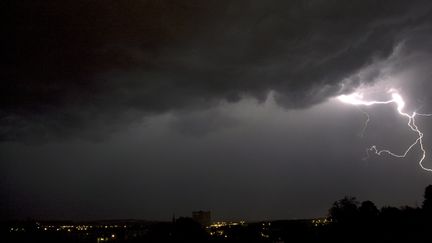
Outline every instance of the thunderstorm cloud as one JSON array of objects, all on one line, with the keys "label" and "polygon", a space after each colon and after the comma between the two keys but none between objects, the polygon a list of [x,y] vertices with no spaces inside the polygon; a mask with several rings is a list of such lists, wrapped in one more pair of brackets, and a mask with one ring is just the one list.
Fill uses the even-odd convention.
[{"label": "thunderstorm cloud", "polygon": [[[360,85],[373,82],[384,74],[383,68],[399,70],[397,65],[415,65],[418,60],[408,59],[415,53],[430,53],[432,6],[431,1],[323,1],[319,0],[301,1],[180,1],[158,0],[123,1],[108,0],[92,1],[14,1],[14,15],[11,20],[15,26],[14,32],[5,37],[2,67],[2,87],[0,91],[0,140],[18,140],[35,136],[42,138],[83,136],[96,137],[150,116],[170,112],[207,109],[223,102],[236,102],[248,96],[263,102],[273,91],[276,102],[283,107],[298,109],[320,103],[331,97],[349,91]],[[394,63],[390,60],[397,48],[401,48],[399,55],[407,56],[406,63]],[[182,130],[185,125],[178,124]]]}]

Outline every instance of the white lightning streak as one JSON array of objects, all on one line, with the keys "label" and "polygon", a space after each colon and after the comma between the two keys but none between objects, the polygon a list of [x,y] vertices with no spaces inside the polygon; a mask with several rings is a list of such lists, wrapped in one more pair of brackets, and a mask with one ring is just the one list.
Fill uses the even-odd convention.
[{"label": "white lightning streak", "polygon": [[[369,106],[383,104],[396,104],[397,112],[402,116],[407,117],[408,121],[407,125],[413,132],[417,134],[417,138],[414,143],[411,144],[403,154],[397,154],[385,149],[383,150],[378,150],[376,144],[367,149],[367,154],[368,156],[370,151],[375,153],[377,155],[387,154],[399,158],[404,158],[415,145],[419,144],[422,154],[422,155],[418,163],[422,169],[427,171],[432,172],[432,168],[427,168],[423,166],[423,162],[426,157],[426,151],[424,147],[423,140],[424,135],[420,130],[416,124],[415,116],[431,117],[432,114],[425,114],[413,112],[411,115],[403,111],[405,106],[405,102],[402,97],[402,96],[393,90],[391,90],[392,99],[385,101],[368,101],[364,100],[362,94],[358,93],[354,93],[349,95],[342,95],[338,97],[341,102],[357,106]],[[365,124],[365,127],[369,121],[369,117],[366,112],[368,119]],[[364,127],[363,131],[366,129]]]}]

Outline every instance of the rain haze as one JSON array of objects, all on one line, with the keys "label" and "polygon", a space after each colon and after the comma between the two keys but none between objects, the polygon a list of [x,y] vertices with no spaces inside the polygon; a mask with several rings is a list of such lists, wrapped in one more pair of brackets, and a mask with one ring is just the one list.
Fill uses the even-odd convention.
[{"label": "rain haze", "polygon": [[[393,205],[419,206],[425,186],[432,183],[432,172],[422,169],[419,163],[422,153],[418,143],[402,158],[365,152],[372,145],[402,154],[418,137],[408,126],[408,119],[400,115],[395,104],[356,106],[340,102],[338,96],[360,93],[367,99],[383,101],[391,99],[391,92],[396,92],[405,99],[405,112],[432,113],[432,2],[424,0],[404,1],[344,1],[340,0],[274,1],[185,1],[153,0],[119,1],[110,0],[78,1],[22,1],[13,2],[13,16],[9,20],[14,27],[2,40],[3,61],[1,65],[0,114],[0,205],[3,219],[23,219],[28,218],[81,220],[127,218],[170,220],[173,214],[186,216],[198,209],[211,210],[213,218],[223,220],[301,219],[326,216],[330,205],[337,199],[350,195],[374,201],[378,206]],[[422,166],[432,169],[432,117],[416,116],[416,124],[422,132],[426,156]]]}]

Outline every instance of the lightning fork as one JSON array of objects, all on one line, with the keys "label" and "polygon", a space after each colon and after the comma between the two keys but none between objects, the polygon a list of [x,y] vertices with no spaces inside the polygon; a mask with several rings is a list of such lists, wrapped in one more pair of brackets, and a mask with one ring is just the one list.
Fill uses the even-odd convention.
[{"label": "lightning fork", "polygon": [[[397,154],[386,149],[378,150],[376,144],[367,149],[367,159],[369,156],[369,152],[372,152],[379,156],[383,154],[387,154],[394,157],[399,158],[405,158],[412,148],[419,144],[422,155],[418,163],[423,170],[430,172],[432,172],[432,169],[424,167],[423,163],[426,157],[426,151],[424,147],[423,140],[424,135],[418,127],[416,123],[416,116],[431,117],[432,114],[428,114],[420,113],[413,112],[411,115],[403,111],[405,106],[405,102],[402,97],[393,89],[390,90],[392,99],[384,101],[374,101],[376,100],[368,101],[364,100],[362,94],[358,93],[354,93],[349,95],[342,95],[338,97],[338,100],[344,103],[349,104],[356,106],[370,106],[374,105],[395,104],[397,110],[400,115],[408,119],[408,127],[417,135],[417,139],[407,148],[403,154]],[[369,115],[363,111],[367,115],[367,120],[362,131],[363,135],[369,120]]]}]

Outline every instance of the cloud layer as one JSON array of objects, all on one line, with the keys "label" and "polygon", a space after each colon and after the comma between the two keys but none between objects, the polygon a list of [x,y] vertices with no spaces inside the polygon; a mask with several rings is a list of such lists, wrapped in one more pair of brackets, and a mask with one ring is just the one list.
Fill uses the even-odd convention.
[{"label": "cloud layer", "polygon": [[[0,140],[13,140],[31,137],[72,137],[79,134],[93,138],[150,115],[166,112],[210,107],[223,101],[236,102],[247,95],[263,101],[270,91],[275,91],[277,103],[290,108],[302,108],[318,103],[341,92],[347,91],[361,83],[372,81],[381,72],[370,65],[387,59],[398,45],[406,42],[404,56],[427,47],[429,42],[421,41],[430,38],[431,1],[320,1],[187,1],[104,1],[16,1],[17,12],[13,19],[17,33],[8,37],[5,54],[10,64],[2,64],[2,88],[0,92]],[[365,69],[371,71],[359,78],[356,74]]]}]

